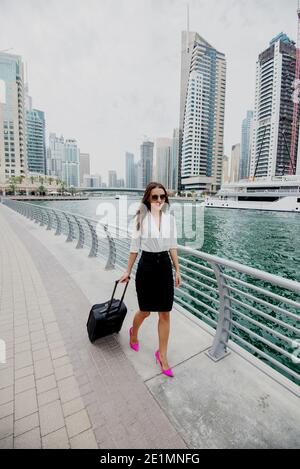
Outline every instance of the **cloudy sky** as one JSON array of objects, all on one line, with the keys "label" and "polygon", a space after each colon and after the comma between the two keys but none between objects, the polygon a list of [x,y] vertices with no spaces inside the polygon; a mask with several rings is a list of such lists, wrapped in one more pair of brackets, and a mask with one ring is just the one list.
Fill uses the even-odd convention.
[{"label": "cloudy sky", "polygon": [[[186,1],[180,0],[0,0],[0,50],[13,48],[8,52],[21,55],[28,66],[29,88],[34,107],[45,111],[47,124],[47,134],[54,132],[67,138],[76,138],[82,152],[91,153],[92,172],[98,172],[106,182],[108,169],[116,169],[119,177],[125,177],[125,151],[131,151],[139,160],[139,147],[145,137],[154,140],[158,137],[170,137],[179,120],[179,103],[181,31],[186,29]],[[225,53],[227,62],[226,112],[225,119],[225,153],[229,155],[232,145],[240,141],[241,122],[248,109],[253,109],[255,81],[255,65],[258,55],[268,44],[271,38],[283,30],[295,41],[297,32],[296,0],[189,0],[190,18],[190,31],[196,31],[217,49]]]}]

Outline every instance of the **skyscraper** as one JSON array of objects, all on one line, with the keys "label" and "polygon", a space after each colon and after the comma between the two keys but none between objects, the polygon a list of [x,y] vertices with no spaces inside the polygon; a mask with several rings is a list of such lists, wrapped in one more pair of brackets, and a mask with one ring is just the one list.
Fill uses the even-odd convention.
[{"label": "skyscraper", "polygon": [[250,164],[251,150],[252,133],[253,125],[253,111],[247,111],[246,118],[242,121],[241,144],[241,156],[239,172],[239,178],[244,179],[249,177]]},{"label": "skyscraper", "polygon": [[46,169],[47,175],[51,176],[55,176],[62,181],[63,177],[63,162],[65,158],[64,136],[57,137],[55,133],[50,133],[49,140],[49,146],[47,150]]},{"label": "skyscraper", "polygon": [[25,176],[27,172],[26,137],[25,112],[24,95],[24,79],[23,64],[20,56],[4,53],[0,53],[0,181],[6,182],[11,176]]},{"label": "skyscraper", "polygon": [[26,118],[27,140],[27,166],[29,171],[37,173],[46,174],[46,156],[45,133],[45,119],[44,112],[36,109],[31,108],[26,110]]},{"label": "skyscraper", "polygon": [[[250,177],[264,177],[281,176],[289,172],[293,108],[293,83],[295,76],[296,54],[295,43],[289,39],[286,34],[280,33],[270,41],[269,47],[259,55],[256,67],[256,80],[255,103],[250,170]],[[298,140],[299,124],[298,122],[296,142]],[[297,156],[297,147],[295,154]]]},{"label": "skyscraper", "polygon": [[148,183],[152,181],[153,167],[153,151],[154,143],[149,141],[144,141],[140,147],[141,151],[141,184],[140,188],[145,188],[148,184]]},{"label": "skyscraper", "polygon": [[135,171],[134,160],[134,156],[132,153],[126,152],[125,159],[126,159],[125,163],[126,167],[125,181],[126,187],[131,188],[137,187],[135,185]]},{"label": "skyscraper", "polygon": [[214,48],[196,32],[182,32],[181,70],[180,118],[179,127],[179,146],[178,189],[191,189],[215,191],[221,186],[223,147],[226,73],[226,66],[225,55]]},{"label": "skyscraper", "polygon": [[80,159],[79,154],[80,156],[80,150],[75,139],[66,139],[64,147],[64,153],[63,168],[62,166],[63,172],[63,179],[69,188],[70,186],[79,187],[80,185],[80,173],[79,169]]},{"label": "skyscraper", "polygon": [[108,187],[116,188],[117,186],[117,174],[115,170],[109,170],[108,175]]},{"label": "skyscraper", "polygon": [[172,140],[169,138],[157,138],[156,143],[156,171],[157,175],[156,177],[157,181],[164,185],[166,189],[170,189],[170,185],[171,179],[170,174],[171,164],[171,160]]},{"label": "skyscraper", "polygon": [[89,175],[91,174],[90,165],[90,155],[87,153],[80,153],[80,185],[83,185],[83,176],[85,175]]}]

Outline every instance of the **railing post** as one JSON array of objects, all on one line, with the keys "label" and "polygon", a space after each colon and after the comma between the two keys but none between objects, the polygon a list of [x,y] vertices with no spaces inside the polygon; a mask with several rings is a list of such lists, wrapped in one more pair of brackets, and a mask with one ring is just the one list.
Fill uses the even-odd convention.
[{"label": "railing post", "polygon": [[229,355],[230,351],[227,351],[227,346],[229,338],[229,331],[231,326],[231,322],[232,314],[228,306],[230,307],[230,300],[224,295],[231,295],[227,287],[226,282],[222,274],[222,272],[218,264],[212,263],[211,264],[215,274],[218,286],[219,292],[219,316],[218,321],[217,328],[212,346],[206,353],[212,360],[216,362],[224,358]]},{"label": "railing post", "polygon": [[74,234],[73,225],[71,219],[68,214],[67,215],[64,211],[64,215],[67,220],[68,224],[68,238],[67,236],[66,242],[71,242],[75,238]]},{"label": "railing post", "polygon": [[105,267],[105,270],[110,270],[115,268],[116,256],[116,248],[114,240],[110,234],[108,230],[108,226],[106,223],[103,227],[105,231],[108,240],[109,248],[109,255],[107,263]]},{"label": "railing post", "polygon": [[97,256],[98,246],[98,238],[95,229],[89,220],[86,220],[87,223],[90,229],[92,238],[92,244],[91,249],[89,255],[89,257],[95,257]]},{"label": "railing post", "polygon": [[59,215],[56,211],[52,209],[53,212],[55,216],[57,224],[55,235],[61,235],[62,231],[61,219],[60,219]]},{"label": "railing post", "polygon": [[36,206],[35,205],[34,214],[35,223],[38,223],[40,219],[40,208]]},{"label": "railing post", "polygon": [[79,219],[74,215],[74,218],[78,226],[79,232],[79,237],[77,245],[76,244],[76,249],[78,249],[83,248],[84,244],[84,230],[81,223]]},{"label": "railing post", "polygon": [[31,205],[29,211],[30,209],[30,220],[34,220],[34,207],[35,206]]},{"label": "railing post", "polygon": [[50,210],[47,210],[47,213],[46,211],[48,219],[47,230],[51,230],[52,228],[52,221],[51,217]]},{"label": "railing post", "polygon": [[44,210],[45,209],[41,208],[41,213],[40,226],[44,226],[45,225],[44,216]]}]

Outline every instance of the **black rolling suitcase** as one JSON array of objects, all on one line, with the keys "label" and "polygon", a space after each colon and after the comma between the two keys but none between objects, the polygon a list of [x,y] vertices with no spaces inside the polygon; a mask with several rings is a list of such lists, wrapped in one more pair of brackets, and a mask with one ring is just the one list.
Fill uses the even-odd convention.
[{"label": "black rolling suitcase", "polygon": [[92,305],[87,323],[87,330],[90,341],[93,342],[99,338],[120,331],[127,312],[127,306],[122,302],[129,282],[127,282],[124,291],[120,300],[113,298],[119,280],[116,280],[114,289],[110,300],[104,303]]}]

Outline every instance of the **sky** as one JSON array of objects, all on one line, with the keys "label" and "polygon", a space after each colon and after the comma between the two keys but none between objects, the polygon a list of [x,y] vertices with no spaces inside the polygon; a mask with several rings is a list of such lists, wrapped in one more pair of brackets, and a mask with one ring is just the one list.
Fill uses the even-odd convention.
[{"label": "sky", "polygon": [[[101,174],[104,181],[108,181],[108,170],[115,169],[119,178],[125,176],[125,151],[134,153],[136,162],[140,157],[140,146],[144,139],[155,140],[160,137],[172,137],[173,131],[179,124],[180,88],[181,31],[186,30],[187,18],[187,2],[182,0],[0,0],[0,50],[12,48],[9,53],[20,55],[27,64],[29,92],[33,99],[33,107],[45,111],[47,143],[50,132],[77,140],[81,152],[91,154],[91,172]],[[297,0],[189,0],[190,31],[197,32],[214,47],[225,54],[227,65],[224,142],[224,154],[230,155],[232,145],[241,142],[241,124],[247,110],[254,108],[255,70],[258,54],[266,48],[273,37],[282,31],[295,41],[297,37]]]}]

